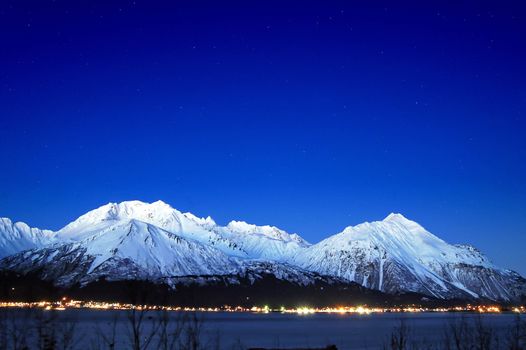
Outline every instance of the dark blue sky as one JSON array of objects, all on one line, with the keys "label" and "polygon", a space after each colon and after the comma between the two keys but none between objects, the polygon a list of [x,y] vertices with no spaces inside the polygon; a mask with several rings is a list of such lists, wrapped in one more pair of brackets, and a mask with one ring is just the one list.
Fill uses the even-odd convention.
[{"label": "dark blue sky", "polygon": [[391,212],[400,212],[452,243],[470,242],[488,254],[496,263],[526,273],[526,150],[526,7],[518,2],[466,2],[450,7],[430,2],[409,3],[333,2],[174,2],[169,5],[151,2],[1,1],[0,10],[0,215],[55,230],[83,213],[109,201],[162,199],[181,210],[214,217],[219,224],[236,218],[259,224],[272,224],[301,235],[313,242],[362,221],[381,219]]}]

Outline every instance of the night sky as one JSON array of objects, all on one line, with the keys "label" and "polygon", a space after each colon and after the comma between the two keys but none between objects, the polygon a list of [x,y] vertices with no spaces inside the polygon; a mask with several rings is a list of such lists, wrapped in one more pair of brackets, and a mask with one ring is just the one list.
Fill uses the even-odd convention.
[{"label": "night sky", "polygon": [[237,218],[256,224],[272,224],[314,242],[363,221],[381,220],[391,212],[400,212],[450,243],[471,243],[486,253],[497,264],[526,273],[526,4],[522,1],[463,2],[455,7],[426,1],[417,3],[353,1],[286,2],[282,1],[204,2],[100,1],[1,1],[0,6],[0,214],[42,228],[57,229],[87,211],[106,203],[135,199],[146,201],[162,200],[183,211],[214,218],[220,225]]}]

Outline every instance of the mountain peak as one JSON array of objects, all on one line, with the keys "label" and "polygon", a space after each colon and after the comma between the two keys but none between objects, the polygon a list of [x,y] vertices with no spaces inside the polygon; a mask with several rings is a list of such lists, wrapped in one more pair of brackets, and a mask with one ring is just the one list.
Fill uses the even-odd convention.
[{"label": "mountain peak", "polygon": [[122,208],[129,207],[152,207],[156,208],[163,207],[171,207],[170,205],[161,200],[158,200],[150,203],[141,201],[139,200],[130,200],[128,201],[123,201],[119,203],[108,203],[108,205],[110,205],[117,206]]},{"label": "mountain peak", "polygon": [[165,220],[171,216],[179,214],[178,212],[167,204],[161,201],[151,203],[147,203],[137,200],[131,200],[118,203],[111,202],[88,212],[58,231],[58,232],[69,236],[74,233],[89,230],[107,222],[115,222],[120,220],[137,219],[141,221],[150,222],[158,218]]},{"label": "mountain peak", "polygon": [[419,224],[414,221],[408,219],[400,213],[396,213],[392,212],[381,221],[364,222],[354,226],[352,225],[345,227],[341,234],[350,234],[348,233],[356,234],[357,231],[364,232],[368,232],[370,235],[376,231],[371,228],[382,226],[390,226],[393,224],[409,229],[412,228],[422,228]]},{"label": "mountain peak", "polygon": [[161,206],[172,207],[169,204],[161,200],[157,200],[157,201],[150,203],[150,205],[157,206]]},{"label": "mountain peak", "polygon": [[393,213],[395,212],[391,213],[386,217],[385,217],[383,221],[398,221],[396,222],[405,221],[411,221],[401,214],[399,213]]},{"label": "mountain peak", "polygon": [[391,213],[385,218],[381,222],[381,223],[399,226],[411,232],[417,232],[421,233],[425,232],[426,234],[433,235],[423,228],[418,222],[409,219],[399,213]]}]

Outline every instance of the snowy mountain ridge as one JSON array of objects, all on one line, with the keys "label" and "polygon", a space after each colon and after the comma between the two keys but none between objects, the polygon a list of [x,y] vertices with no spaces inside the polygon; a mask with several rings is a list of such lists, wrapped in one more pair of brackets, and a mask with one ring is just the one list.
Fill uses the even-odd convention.
[{"label": "snowy mountain ridge", "polygon": [[0,258],[6,256],[28,249],[38,248],[53,241],[54,237],[54,233],[49,230],[44,230],[29,227],[26,223],[20,222],[13,222],[8,218],[0,218]]},{"label": "snowy mountain ridge", "polygon": [[[13,223],[8,219],[0,219],[0,259],[0,267],[20,272],[40,271],[41,276],[61,285],[85,284],[103,277],[110,279],[144,279],[155,280],[175,278],[181,276],[231,275],[245,271],[248,266],[274,266],[270,271],[278,277],[295,276],[293,280],[305,282],[313,278],[312,273],[358,283],[365,287],[389,293],[416,292],[439,298],[485,298],[495,300],[515,300],[526,294],[526,280],[515,272],[498,268],[477,249],[467,245],[451,245],[427,231],[422,226],[400,214],[390,214],[383,220],[346,227],[343,231],[312,245],[296,234],[290,234],[274,226],[259,226],[240,221],[232,221],[225,226],[218,225],[211,217],[201,218],[189,213],[183,213],[161,201],[150,203],[129,201],[118,203],[109,203],[85,214],[56,232],[34,229],[22,223]],[[286,274],[278,275],[278,271],[290,271]]]}]

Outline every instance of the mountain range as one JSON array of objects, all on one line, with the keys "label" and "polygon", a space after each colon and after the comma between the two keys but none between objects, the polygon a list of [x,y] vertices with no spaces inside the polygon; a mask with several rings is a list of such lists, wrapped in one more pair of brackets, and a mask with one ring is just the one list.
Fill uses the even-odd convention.
[{"label": "mountain range", "polygon": [[480,299],[509,302],[518,300],[526,294],[526,280],[516,272],[498,267],[474,247],[467,245],[451,245],[424,229],[421,225],[398,214],[391,214],[381,221],[369,222],[347,227],[343,231],[312,245],[296,234],[290,234],[274,226],[258,226],[235,220],[224,226],[218,225],[211,217],[201,218],[189,213],[184,213],[161,201],[150,203],[128,201],[120,203],[110,203],[89,212],[57,231],[41,230],[0,217],[0,269],[21,274],[36,274],[41,279],[62,287],[85,286],[103,279],[111,281],[136,280],[164,283],[173,287],[181,283],[197,283],[202,285],[219,280],[227,284],[253,283],[263,275],[302,286],[308,286],[317,282],[356,285],[389,294],[416,293],[436,299]]}]

